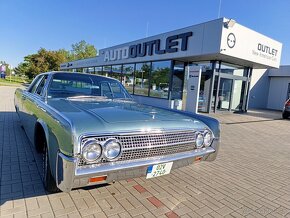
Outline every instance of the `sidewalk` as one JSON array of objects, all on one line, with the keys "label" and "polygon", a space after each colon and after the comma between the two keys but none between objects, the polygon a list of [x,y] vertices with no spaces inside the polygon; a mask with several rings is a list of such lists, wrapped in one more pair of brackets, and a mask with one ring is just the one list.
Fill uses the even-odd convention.
[{"label": "sidewalk", "polygon": [[13,95],[15,88],[11,87],[0,87],[0,217],[80,217],[95,218],[108,217],[112,218],[131,217],[156,217],[167,218],[182,217],[186,218],[193,217],[290,217],[290,120],[281,120],[278,113],[266,113],[262,111],[251,111],[247,114],[217,114],[213,115],[221,121],[222,135],[222,144],[217,160],[213,162],[203,162],[179,169],[166,176],[148,180],[144,178],[138,178],[117,182],[113,184],[77,189],[67,193],[47,194],[43,187],[37,164],[41,159],[30,144],[20,125],[17,115],[14,108]]}]

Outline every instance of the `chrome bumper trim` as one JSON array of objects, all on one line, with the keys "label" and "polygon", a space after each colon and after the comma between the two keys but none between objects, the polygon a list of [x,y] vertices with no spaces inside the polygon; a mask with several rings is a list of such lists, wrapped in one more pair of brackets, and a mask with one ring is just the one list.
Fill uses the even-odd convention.
[{"label": "chrome bumper trim", "polygon": [[134,168],[147,166],[162,163],[169,162],[173,162],[181,159],[185,159],[200,156],[204,156],[211,153],[215,152],[214,148],[208,147],[210,148],[197,149],[189,152],[179,153],[181,154],[168,155],[163,157],[146,159],[128,161],[110,162],[102,164],[98,164],[88,165],[76,168],[75,172],[75,176],[79,176],[80,177],[93,174],[105,174],[114,171],[124,170]]},{"label": "chrome bumper trim", "polygon": [[112,162],[82,166],[81,167],[77,165],[78,158],[68,157],[60,152],[59,151],[57,156],[56,171],[56,183],[59,189],[65,192],[69,192],[73,188],[95,185],[88,182],[89,178],[94,177],[106,175],[107,176],[107,180],[101,183],[106,183],[114,181],[143,176],[146,175],[147,169],[148,166],[156,164],[169,162],[173,162],[172,170],[185,166],[189,165],[193,163],[195,157],[202,157],[202,160],[209,161],[215,160],[219,145],[219,140],[214,140],[214,141],[211,147],[198,149],[192,151],[174,154],[175,155],[170,155],[152,158],[135,160],[131,160]]}]

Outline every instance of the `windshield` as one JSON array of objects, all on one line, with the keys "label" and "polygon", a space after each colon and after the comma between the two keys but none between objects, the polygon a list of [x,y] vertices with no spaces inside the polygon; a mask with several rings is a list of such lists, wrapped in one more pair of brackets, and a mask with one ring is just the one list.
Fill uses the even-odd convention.
[{"label": "windshield", "polygon": [[113,99],[118,98],[127,99],[132,99],[132,98],[125,89],[118,81],[111,79],[103,77],[85,74],[67,73],[57,73],[53,75],[53,76],[51,81],[49,85],[47,94],[48,98],[59,98],[86,97],[92,97],[101,96],[107,98]]}]

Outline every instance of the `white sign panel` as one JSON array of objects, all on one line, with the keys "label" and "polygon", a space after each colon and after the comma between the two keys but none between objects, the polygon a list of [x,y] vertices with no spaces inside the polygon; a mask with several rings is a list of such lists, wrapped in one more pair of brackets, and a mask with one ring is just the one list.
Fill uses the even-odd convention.
[{"label": "white sign panel", "polygon": [[197,113],[198,109],[198,104],[200,87],[201,71],[201,67],[197,66],[189,66],[185,69],[188,71],[187,76],[188,74],[187,83],[187,92],[186,107],[186,111]]},{"label": "white sign panel", "polygon": [[254,63],[261,64],[272,67],[279,68],[282,49],[282,44],[279,42],[261,34],[254,31],[239,24],[232,20],[232,25],[224,25],[222,33],[221,49],[221,54],[223,54],[245,60],[250,61]]}]

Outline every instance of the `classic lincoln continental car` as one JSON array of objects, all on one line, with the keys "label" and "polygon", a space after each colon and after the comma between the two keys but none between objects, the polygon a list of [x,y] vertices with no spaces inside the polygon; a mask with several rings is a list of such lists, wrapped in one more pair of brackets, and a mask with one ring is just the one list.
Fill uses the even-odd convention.
[{"label": "classic lincoln continental car", "polygon": [[90,74],[63,72],[49,72],[38,75],[26,90],[17,89],[15,93],[15,107],[27,136],[37,152],[43,154],[43,182],[47,191],[52,192],[60,191],[68,192],[75,188],[107,183],[137,177],[144,177],[148,179],[168,174],[173,170],[202,160],[207,161],[215,160],[218,150],[220,138],[219,122],[212,118],[192,113],[143,105],[136,103],[120,82],[114,79]]}]

